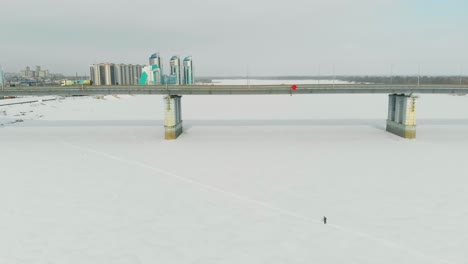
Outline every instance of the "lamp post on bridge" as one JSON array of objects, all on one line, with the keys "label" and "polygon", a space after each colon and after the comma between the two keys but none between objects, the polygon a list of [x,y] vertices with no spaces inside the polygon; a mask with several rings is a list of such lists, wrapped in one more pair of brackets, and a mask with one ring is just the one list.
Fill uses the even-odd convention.
[{"label": "lamp post on bridge", "polygon": [[5,79],[3,69],[0,64],[0,79],[2,87],[2,91],[4,91],[5,83]]},{"label": "lamp post on bridge", "polygon": [[322,65],[318,64],[318,83],[316,84],[320,84],[321,72],[321,66]]},{"label": "lamp post on bridge", "polygon": [[418,88],[420,85],[420,63],[418,66],[418,70],[417,83]]},{"label": "lamp post on bridge", "polygon": [[247,81],[246,79],[247,83],[248,89],[250,89],[250,85],[249,72],[249,64],[247,64],[246,67],[246,73]]},{"label": "lamp post on bridge", "polygon": [[335,64],[333,64],[333,88],[335,88],[335,83],[336,75],[335,68]]},{"label": "lamp post on bridge", "polygon": [[460,65],[460,69],[459,80],[460,87],[463,83],[462,81],[463,71],[463,65]]},{"label": "lamp post on bridge", "polygon": [[391,64],[390,69],[390,79],[391,83],[390,83],[392,86],[393,82],[393,69],[394,65],[392,64]]}]

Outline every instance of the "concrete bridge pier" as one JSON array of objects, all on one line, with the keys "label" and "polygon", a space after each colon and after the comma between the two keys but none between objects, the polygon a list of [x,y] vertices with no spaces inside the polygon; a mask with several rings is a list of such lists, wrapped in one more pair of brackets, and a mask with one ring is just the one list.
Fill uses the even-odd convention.
[{"label": "concrete bridge pier", "polygon": [[389,94],[388,117],[386,127],[386,131],[405,138],[412,139],[416,138],[416,102],[415,97],[411,95],[401,94]]},{"label": "concrete bridge pier", "polygon": [[181,108],[181,96],[177,95],[170,95],[164,97],[165,103],[165,139],[167,140],[176,139],[183,131],[182,125]]}]

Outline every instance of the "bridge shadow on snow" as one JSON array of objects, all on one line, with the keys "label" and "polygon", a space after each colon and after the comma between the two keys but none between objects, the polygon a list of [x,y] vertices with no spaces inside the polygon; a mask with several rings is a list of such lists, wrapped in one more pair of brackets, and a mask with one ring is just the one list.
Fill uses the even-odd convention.
[{"label": "bridge shadow on snow", "polygon": [[[225,126],[229,127],[242,126],[318,126],[372,126],[383,130],[385,126],[385,121],[378,119],[286,119],[277,120],[273,119],[259,119],[245,120],[237,119],[215,120],[207,120],[183,120],[184,130],[199,126]],[[14,123],[15,119],[11,119],[12,123],[4,120],[5,125],[11,124],[18,127],[90,127],[94,126],[99,127],[108,127],[118,126],[122,127],[141,126],[163,126],[165,120],[39,120],[26,120]]]},{"label": "bridge shadow on snow", "polygon": [[16,127],[122,127],[145,126],[162,126],[164,122],[163,120],[43,120],[39,119],[33,120],[22,120],[21,122],[17,122],[13,119],[11,119],[12,123],[5,120],[0,120],[0,123],[5,123],[4,127],[8,125],[13,125]]},{"label": "bridge shadow on snow", "polygon": [[[368,126],[380,130],[386,130],[386,119],[289,119],[285,120],[265,119],[258,119],[256,120],[184,120],[184,130],[188,130],[192,127],[201,126]],[[417,126],[468,126],[468,119],[417,119]]]},{"label": "bridge shadow on snow", "polygon": [[184,121],[184,130],[188,130],[193,127],[202,126],[224,126],[228,127],[245,126],[250,126],[254,127],[259,126],[330,126],[370,126],[380,130],[385,130],[385,121],[377,119],[278,119],[280,120],[272,119],[259,119],[245,120],[232,119],[228,120],[188,120]]},{"label": "bridge shadow on snow", "polygon": [[[234,127],[239,126],[293,126],[368,126],[380,130],[385,130],[385,119],[278,119],[261,119],[243,120],[239,119],[211,120],[184,120],[184,130],[190,130],[192,127],[203,126]],[[164,120],[39,120],[25,120],[22,122],[13,122],[16,120],[12,119],[10,120],[0,120],[0,123],[3,123],[2,127],[8,126],[23,127],[113,127],[132,127],[145,126],[152,127],[163,126]],[[417,119],[418,126],[468,126],[468,119]]]}]

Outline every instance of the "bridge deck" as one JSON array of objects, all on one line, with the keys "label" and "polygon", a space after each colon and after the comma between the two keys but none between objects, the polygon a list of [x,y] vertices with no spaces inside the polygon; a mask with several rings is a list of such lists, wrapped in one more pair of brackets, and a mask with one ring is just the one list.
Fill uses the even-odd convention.
[{"label": "bridge deck", "polygon": [[299,84],[297,90],[292,91],[290,85],[180,85],[130,86],[69,86],[65,87],[55,86],[48,87],[44,86],[24,87],[7,87],[0,91],[0,96],[33,96],[56,95],[66,96],[79,95],[99,95],[122,94],[137,94],[148,95],[152,94],[167,95],[247,95],[302,94],[408,94],[412,93],[417,94],[468,94],[468,85],[388,85],[366,84],[343,84],[337,85]]}]

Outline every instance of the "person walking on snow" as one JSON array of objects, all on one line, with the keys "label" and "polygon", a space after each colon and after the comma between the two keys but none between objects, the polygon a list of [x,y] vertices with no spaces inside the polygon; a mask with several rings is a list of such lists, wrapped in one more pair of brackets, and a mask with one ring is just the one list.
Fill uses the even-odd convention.
[{"label": "person walking on snow", "polygon": [[327,219],[325,215],[323,218],[324,225],[325,224],[327,224]]}]

